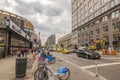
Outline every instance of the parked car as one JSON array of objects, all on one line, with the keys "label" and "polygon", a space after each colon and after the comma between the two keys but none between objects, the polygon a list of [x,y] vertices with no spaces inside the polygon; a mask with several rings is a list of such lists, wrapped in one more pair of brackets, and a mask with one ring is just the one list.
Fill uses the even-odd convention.
[{"label": "parked car", "polygon": [[77,52],[77,56],[80,57],[86,58],[89,59],[97,59],[101,58],[101,55],[99,53],[95,52],[94,51],[87,48],[83,48],[78,51]]}]

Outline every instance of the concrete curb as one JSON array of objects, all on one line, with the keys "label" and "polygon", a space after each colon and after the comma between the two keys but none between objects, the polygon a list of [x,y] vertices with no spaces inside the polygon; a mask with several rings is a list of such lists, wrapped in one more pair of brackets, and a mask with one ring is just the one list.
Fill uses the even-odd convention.
[{"label": "concrete curb", "polygon": [[34,80],[34,73],[37,68],[38,64],[38,55],[36,55],[36,59],[35,59],[33,64],[31,70],[27,70],[28,74],[28,76],[31,78],[28,80]]}]

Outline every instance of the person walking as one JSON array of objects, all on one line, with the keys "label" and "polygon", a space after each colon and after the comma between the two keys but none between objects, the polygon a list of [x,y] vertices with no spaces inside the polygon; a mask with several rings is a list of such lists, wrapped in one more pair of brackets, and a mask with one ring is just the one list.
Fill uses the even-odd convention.
[{"label": "person walking", "polygon": [[17,52],[17,57],[20,57],[21,55],[20,49],[18,49]]},{"label": "person walking", "polygon": [[24,49],[21,49],[21,52],[20,50],[22,57],[24,57],[24,51],[25,53]]}]

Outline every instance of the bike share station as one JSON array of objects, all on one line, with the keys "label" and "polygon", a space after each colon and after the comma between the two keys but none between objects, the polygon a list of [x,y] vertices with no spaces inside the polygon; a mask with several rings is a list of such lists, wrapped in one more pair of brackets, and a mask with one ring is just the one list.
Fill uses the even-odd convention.
[{"label": "bike share station", "polygon": [[57,70],[57,73],[52,72],[54,71],[46,64],[51,64],[55,63],[56,59],[56,57],[54,57],[51,55],[52,56],[48,56],[45,60],[45,61],[40,62],[42,61],[37,62],[40,63],[38,65],[38,69],[35,71],[34,76],[34,80],[55,80],[55,78],[58,78],[60,80],[68,80],[68,79],[70,76],[70,72],[69,68],[65,67],[62,67]]}]

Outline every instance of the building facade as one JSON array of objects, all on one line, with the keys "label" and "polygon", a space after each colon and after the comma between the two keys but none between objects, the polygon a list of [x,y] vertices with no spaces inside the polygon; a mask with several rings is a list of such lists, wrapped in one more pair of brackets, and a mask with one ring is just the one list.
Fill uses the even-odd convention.
[{"label": "building facade", "polygon": [[64,48],[70,47],[71,45],[71,40],[72,34],[70,33],[58,39],[58,41],[59,47],[62,43],[64,46]]},{"label": "building facade", "polygon": [[81,45],[88,45],[93,44],[97,41],[95,40],[104,40],[106,46],[111,46],[115,49],[119,48],[120,44],[120,0],[72,0],[72,43],[80,44]]},{"label": "building facade", "polygon": [[24,28],[24,23],[25,23],[24,21],[25,19],[15,14],[0,10],[0,58],[3,58],[7,56],[17,54],[15,53],[19,50],[18,49],[22,50],[20,49],[24,50],[22,49],[26,50],[30,49],[32,46],[32,44],[30,36],[25,33]]},{"label": "building facade", "polygon": [[52,48],[56,43],[56,41],[55,34],[53,34],[49,36],[47,40],[47,47]]}]

